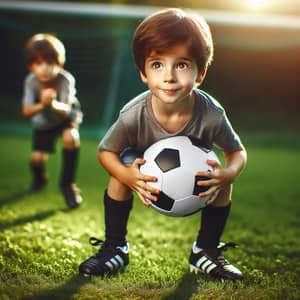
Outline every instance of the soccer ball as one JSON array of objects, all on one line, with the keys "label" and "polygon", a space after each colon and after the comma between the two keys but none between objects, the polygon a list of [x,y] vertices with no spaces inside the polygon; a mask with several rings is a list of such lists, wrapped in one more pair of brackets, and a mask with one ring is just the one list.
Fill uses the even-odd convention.
[{"label": "soccer ball", "polygon": [[199,180],[206,180],[208,177],[201,178],[195,174],[199,171],[206,171],[213,172],[212,167],[207,164],[207,159],[215,160],[219,162],[218,158],[213,151],[199,145],[199,141],[190,138],[186,136],[177,136],[160,140],[149,147],[144,153],[145,164],[141,165],[140,171],[145,174],[157,177],[157,182],[148,182],[149,185],[159,189],[161,191],[156,202],[146,199],[149,204],[156,210],[161,213],[170,216],[177,217],[190,215],[198,211],[206,206],[206,202],[210,197],[199,198],[198,194],[207,190],[210,187],[200,187],[195,184]]}]

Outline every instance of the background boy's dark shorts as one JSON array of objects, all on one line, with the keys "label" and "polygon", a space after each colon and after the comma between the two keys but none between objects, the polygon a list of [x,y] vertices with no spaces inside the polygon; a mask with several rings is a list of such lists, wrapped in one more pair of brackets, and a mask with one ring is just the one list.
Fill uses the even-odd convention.
[{"label": "background boy's dark shorts", "polygon": [[71,121],[67,120],[63,122],[63,123],[56,127],[49,129],[34,129],[33,132],[33,142],[32,146],[33,150],[47,152],[47,153],[51,153],[55,152],[55,147],[57,139],[62,133],[64,129],[68,128],[72,128]]}]

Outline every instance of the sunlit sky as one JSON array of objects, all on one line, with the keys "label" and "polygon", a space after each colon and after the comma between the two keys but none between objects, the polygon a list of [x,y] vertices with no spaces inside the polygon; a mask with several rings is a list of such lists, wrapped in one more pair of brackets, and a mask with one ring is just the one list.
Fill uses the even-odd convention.
[{"label": "sunlit sky", "polygon": [[[143,5],[160,6],[176,6],[188,8],[210,9],[224,11],[230,11],[251,13],[263,15],[265,14],[294,15],[300,16],[300,0],[195,0],[124,0],[66,0],[62,1],[58,0],[54,0],[44,1],[40,0],[33,1],[27,0],[28,3],[38,3],[36,4],[56,2],[60,4],[66,3],[95,4],[127,4],[143,6]],[[12,5],[15,3],[19,4],[24,1],[6,0],[0,0],[0,4],[6,3]]]},{"label": "sunlit sky", "polygon": [[266,0],[247,0],[246,3],[250,8],[259,9],[260,9],[267,5],[268,4]]},{"label": "sunlit sky", "polygon": [[300,0],[228,0],[226,1],[218,1],[219,7],[223,5],[227,8],[237,10],[260,13],[266,13],[289,14],[300,14]]}]

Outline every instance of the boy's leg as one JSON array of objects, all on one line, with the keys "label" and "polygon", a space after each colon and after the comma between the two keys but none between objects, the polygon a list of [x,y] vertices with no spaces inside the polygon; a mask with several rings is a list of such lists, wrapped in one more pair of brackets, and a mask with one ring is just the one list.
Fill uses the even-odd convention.
[{"label": "boy's leg", "polygon": [[105,240],[110,243],[117,245],[124,245],[127,243],[126,238],[127,230],[127,226],[129,215],[133,205],[133,197],[131,191],[128,187],[121,184],[114,178],[112,177],[109,183],[108,188],[105,192],[104,199],[104,206],[105,228]]},{"label": "boy's leg", "polygon": [[75,128],[65,128],[62,133],[63,148],[62,153],[62,166],[60,180],[60,186],[65,198],[67,204],[70,208],[74,208],[78,206],[82,202],[82,198],[78,189],[75,184],[75,179],[77,168],[79,156],[79,147],[80,143],[78,130]]},{"label": "boy's leg", "polygon": [[222,235],[230,212],[231,206],[231,195],[232,187],[228,186],[225,190],[221,191],[216,199],[213,204],[206,207],[202,210],[202,215],[201,224],[197,239],[197,246],[203,248],[215,248],[219,243]]},{"label": "boy's leg", "polygon": [[33,180],[30,189],[32,191],[38,191],[42,189],[46,184],[48,179],[46,173],[46,163],[48,159],[48,153],[52,152],[53,148],[51,136],[49,136],[49,131],[45,130],[35,129],[33,130],[32,147],[32,153],[30,163],[30,169],[32,174]]},{"label": "boy's leg", "polygon": [[[133,198],[132,191],[127,186],[123,184],[115,178],[111,177],[106,191],[104,195],[104,206],[105,228],[105,241],[98,240],[95,244],[91,242],[96,240],[92,237],[90,241],[92,245],[97,245],[102,244],[100,250],[93,256],[81,263],[79,267],[79,271],[82,275],[87,276],[95,275],[99,276],[115,274],[124,270],[129,263],[129,257],[128,253],[129,247],[126,239],[128,218],[133,205]],[[120,158],[123,164],[130,165],[139,155],[130,148],[126,148],[120,155]]]},{"label": "boy's leg", "polygon": [[232,265],[221,255],[221,251],[235,246],[233,243],[226,244],[220,243],[220,239],[224,230],[229,214],[231,206],[231,198],[232,186],[228,186],[227,188],[220,192],[218,196],[212,205],[210,205],[203,209],[202,214],[201,225],[196,242],[194,242],[193,248],[190,257],[190,266],[192,271],[196,272],[200,271],[210,275],[214,278],[219,279],[226,279],[235,280],[242,279],[242,274],[237,268]]},{"label": "boy's leg", "polygon": [[80,150],[77,148],[71,149],[63,148],[62,151],[62,164],[60,180],[60,186],[62,187],[70,185],[74,182],[76,174],[78,162],[79,154]]},{"label": "boy's leg", "polygon": [[[105,228],[105,241],[98,240],[95,245],[102,245],[99,251],[93,256],[81,263],[79,267],[79,271],[82,275],[87,276],[95,275],[99,276],[115,274],[124,270],[129,263],[128,246],[126,239],[127,229],[127,225],[130,213],[133,203],[133,197],[130,189],[114,178],[111,178],[108,187],[104,195],[104,206]],[[92,240],[96,240],[93,237]]]},{"label": "boy's leg", "polygon": [[40,151],[33,151],[30,163],[30,167],[33,179],[30,189],[32,191],[38,191],[42,189],[47,183],[46,166],[46,162],[48,157],[47,153]]}]

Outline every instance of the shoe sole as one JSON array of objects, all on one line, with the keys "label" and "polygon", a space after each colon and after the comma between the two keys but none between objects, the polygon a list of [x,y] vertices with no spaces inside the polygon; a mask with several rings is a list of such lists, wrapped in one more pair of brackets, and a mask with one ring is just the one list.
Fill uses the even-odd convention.
[{"label": "shoe sole", "polygon": [[243,280],[243,276],[241,275],[240,277],[234,278],[225,278],[219,277],[221,278],[215,277],[213,276],[208,273],[204,272],[203,270],[198,268],[191,264],[189,265],[190,267],[190,272],[195,274],[197,275],[199,273],[204,274],[209,276],[213,279],[222,281],[227,280],[234,281]]},{"label": "shoe sole", "polygon": [[126,272],[127,268],[127,266],[125,266],[119,269],[114,272],[107,272],[103,274],[98,275],[98,274],[82,273],[81,271],[80,273],[83,277],[88,278],[94,276],[100,276],[100,277],[104,276],[108,276],[117,275],[118,273],[122,273]]}]

